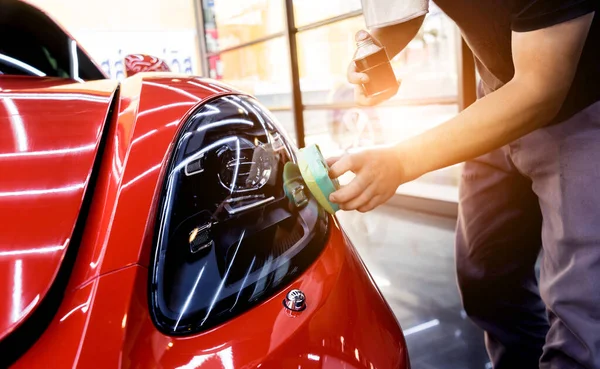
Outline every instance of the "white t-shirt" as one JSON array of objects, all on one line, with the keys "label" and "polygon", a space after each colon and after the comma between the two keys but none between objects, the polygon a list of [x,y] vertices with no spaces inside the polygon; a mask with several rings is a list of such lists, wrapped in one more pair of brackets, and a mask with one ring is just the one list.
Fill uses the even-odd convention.
[{"label": "white t-shirt", "polygon": [[391,25],[404,22],[428,13],[429,0],[361,0],[363,12],[367,28],[372,29]]}]

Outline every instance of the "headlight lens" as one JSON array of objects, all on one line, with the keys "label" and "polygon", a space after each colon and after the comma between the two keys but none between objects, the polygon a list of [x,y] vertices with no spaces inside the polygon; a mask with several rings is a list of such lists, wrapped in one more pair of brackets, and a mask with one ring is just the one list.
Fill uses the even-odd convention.
[{"label": "headlight lens", "polygon": [[283,166],[290,161],[295,162],[295,152],[283,132],[268,112],[254,99],[243,96],[224,96],[202,105],[187,121],[177,139],[174,151],[171,156],[161,195],[151,270],[150,302],[153,321],[163,331],[170,334],[195,333],[212,327],[237,315],[277,292],[307,268],[321,252],[327,238],[328,218],[325,212],[309,194],[301,206],[295,206],[284,193]]}]

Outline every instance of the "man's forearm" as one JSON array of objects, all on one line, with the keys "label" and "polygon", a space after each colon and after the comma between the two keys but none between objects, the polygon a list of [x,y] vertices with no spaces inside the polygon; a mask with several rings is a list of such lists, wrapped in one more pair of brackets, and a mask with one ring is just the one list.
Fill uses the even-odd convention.
[{"label": "man's forearm", "polygon": [[478,101],[452,119],[422,134],[397,145],[397,152],[405,170],[407,179],[412,180],[426,173],[475,158],[509,143],[546,124],[555,116],[562,101],[562,96],[541,96],[538,92],[539,88],[517,81],[511,81],[500,89]]},{"label": "man's forearm", "polygon": [[425,16],[423,15],[408,21],[394,25],[374,29],[370,31],[371,35],[381,43],[385,47],[389,57],[392,58],[405,48],[408,44],[415,36],[419,30],[423,22]]},{"label": "man's forearm", "polygon": [[477,157],[509,143],[550,122],[558,113],[571,86],[583,47],[593,19],[594,12],[575,19],[535,31],[519,33],[512,32],[512,45],[515,74],[512,80],[496,91],[481,99],[449,121],[435,128],[397,146],[400,157],[409,162],[405,163],[407,180],[413,179],[425,173]]}]

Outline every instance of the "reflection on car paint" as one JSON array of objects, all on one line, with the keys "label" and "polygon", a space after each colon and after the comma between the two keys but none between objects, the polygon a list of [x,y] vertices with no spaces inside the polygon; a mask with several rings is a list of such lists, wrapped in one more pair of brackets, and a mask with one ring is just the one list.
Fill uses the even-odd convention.
[{"label": "reflection on car paint", "polygon": [[[0,233],[0,278],[9,284],[6,291],[12,293],[0,300],[0,336],[4,336],[35,310],[45,295],[68,248],[74,223],[77,217],[103,124],[105,120],[111,95],[117,85],[113,82],[92,82],[83,91],[78,83],[34,77],[20,77],[2,76],[2,90],[0,94],[0,126],[3,136],[0,145],[0,173],[10,174],[0,188],[0,221],[5,225]],[[70,111],[57,109],[55,100],[69,101]],[[86,112],[87,124],[81,125],[80,112]]]},{"label": "reflection on car paint", "polygon": [[[16,78],[2,76],[2,97],[14,100],[27,142],[27,151],[19,151],[19,139],[12,136],[10,117],[0,105],[0,130],[6,127],[9,139],[0,141],[0,173],[14,173],[13,181],[2,181],[0,192],[20,195],[0,197],[2,223],[11,225],[0,233],[0,277],[9,287],[0,302],[1,334],[26,326],[10,325],[10,319],[21,322],[39,307],[67,250],[78,250],[68,285],[60,285],[58,313],[50,315],[49,327],[35,324],[35,343],[21,353],[14,368],[40,367],[49,363],[57,367],[187,367],[188,363],[207,368],[217,365],[227,368],[247,366],[264,368],[343,366],[350,368],[406,368],[406,349],[400,329],[351,245],[344,240],[334,218],[322,218],[331,225],[317,258],[307,258],[307,267],[274,290],[271,300],[257,288],[244,295],[245,286],[253,285],[253,271],[264,261],[257,255],[246,256],[270,242],[249,242],[250,249],[243,247],[253,236],[249,226],[231,233],[230,263],[222,265],[225,277],[213,288],[216,293],[206,301],[206,313],[198,316],[206,324],[219,312],[236,316],[208,332],[180,337],[157,331],[148,308],[148,285],[156,200],[171,152],[177,148],[173,140],[193,113],[192,108],[223,95],[231,114],[256,115],[252,127],[236,122],[196,131],[196,137],[237,128],[223,136],[232,140],[204,155],[218,155],[217,171],[201,163],[205,175],[212,171],[214,182],[200,181],[199,193],[211,184],[226,196],[219,214],[226,219],[248,216],[245,224],[260,225],[256,211],[264,207],[285,214],[320,215],[314,202],[299,210],[280,207],[281,161],[270,161],[271,156],[294,157],[286,134],[262,112],[262,106],[219,83],[193,77],[162,77],[153,75],[124,80],[120,87],[113,81],[75,83],[71,80],[34,77]],[[182,232],[184,250],[201,255],[216,246],[207,244],[209,234],[201,221],[191,232]],[[302,289],[311,300],[304,311],[293,316],[281,303],[290,289]],[[79,214],[85,189],[94,190],[80,239],[69,245],[74,222]],[[242,287],[231,296],[231,305],[221,309],[218,296],[224,295],[233,276]],[[223,110],[210,102],[206,103],[206,114],[194,118],[215,124]],[[185,283],[192,285],[198,279],[197,292],[209,270],[209,262],[198,267]],[[238,306],[261,296],[260,304],[239,314]],[[95,159],[99,164],[94,187],[88,184]],[[186,295],[186,311],[194,308],[195,293]],[[294,267],[283,264],[275,278],[285,275]],[[101,132],[107,134],[103,152],[98,151]],[[115,100],[113,116],[106,118],[112,96]],[[185,312],[176,324],[185,325]],[[265,260],[277,267],[277,258]],[[263,219],[274,211],[261,211]],[[237,268],[240,259],[248,268]],[[197,180],[202,172],[191,171]],[[257,192],[245,191],[254,186]]]},{"label": "reflection on car paint", "polygon": [[46,76],[46,74],[34,67],[17,59],[11,57],[7,55],[0,53],[0,62],[3,62],[7,64],[24,70],[34,75],[39,76]]}]

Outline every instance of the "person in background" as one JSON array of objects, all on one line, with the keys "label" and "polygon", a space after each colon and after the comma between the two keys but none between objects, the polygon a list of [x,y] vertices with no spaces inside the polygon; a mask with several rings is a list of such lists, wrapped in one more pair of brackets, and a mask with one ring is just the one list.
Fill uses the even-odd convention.
[{"label": "person in background", "polygon": [[[361,108],[337,108],[332,110],[329,116],[329,126],[330,134],[336,144],[338,149],[346,150],[363,146],[380,144],[384,141],[379,118],[376,109],[372,107],[363,107]],[[352,102],[354,97],[354,87],[344,79],[343,83],[337,84],[332,90],[329,102],[335,104]]]},{"label": "person in background", "polygon": [[[461,181],[456,244],[457,277],[465,310],[472,320],[484,330],[487,348],[494,368],[600,368],[600,29],[597,0],[436,0],[436,4],[455,21],[473,52],[481,79],[478,100],[452,119],[418,136],[391,146],[366,149],[328,160],[332,179],[352,170],[356,176],[350,183],[332,194],[330,199],[345,210],[369,211],[388,200],[401,184],[415,179],[428,172],[466,161]],[[390,58],[400,52],[417,32],[427,11],[427,0],[363,0],[363,11],[371,34],[361,30],[356,36],[357,41],[371,36],[386,47]],[[391,96],[366,97],[359,86],[369,80],[367,75],[356,72],[351,62],[347,77],[356,87],[356,100],[363,105],[374,105]],[[543,248],[539,285],[533,268]]]}]

